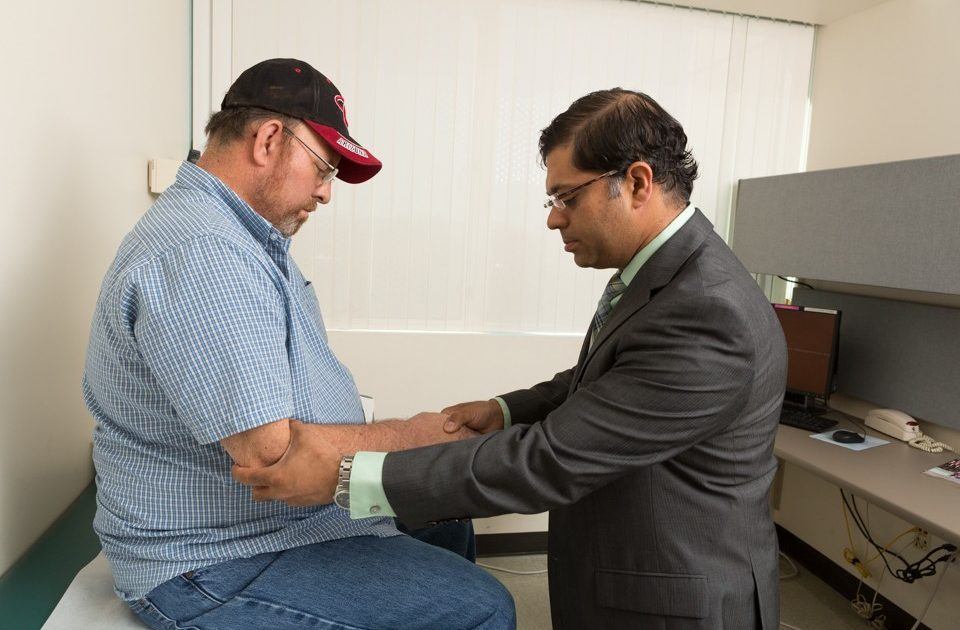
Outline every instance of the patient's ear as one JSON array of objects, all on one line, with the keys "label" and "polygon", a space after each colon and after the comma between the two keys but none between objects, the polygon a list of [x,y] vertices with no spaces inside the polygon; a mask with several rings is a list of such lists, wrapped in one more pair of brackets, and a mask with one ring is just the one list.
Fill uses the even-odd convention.
[{"label": "patient's ear", "polygon": [[254,164],[258,166],[267,166],[282,157],[284,145],[283,130],[283,123],[278,119],[269,119],[259,125],[254,134],[250,157]]}]

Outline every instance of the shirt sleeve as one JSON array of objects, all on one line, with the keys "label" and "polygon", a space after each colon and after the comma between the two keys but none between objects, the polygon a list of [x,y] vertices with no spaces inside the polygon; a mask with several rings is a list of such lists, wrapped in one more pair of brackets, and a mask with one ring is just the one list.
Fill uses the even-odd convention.
[{"label": "shirt sleeve", "polygon": [[387,453],[380,452],[356,452],[350,474],[350,515],[352,519],[389,516],[397,516],[386,497],[382,482],[382,475],[383,463]]},{"label": "shirt sleeve", "polygon": [[494,400],[499,404],[502,411],[503,416],[504,420],[504,429],[510,428],[511,424],[511,416],[509,408],[506,402],[503,398],[499,397],[495,397]]},{"label": "shirt sleeve", "polygon": [[161,256],[155,263],[142,269],[136,278],[137,304],[133,326],[138,349],[179,417],[197,441],[206,444],[293,415],[291,374],[287,352],[287,317],[284,297],[262,260],[241,246],[213,236],[192,241]]}]

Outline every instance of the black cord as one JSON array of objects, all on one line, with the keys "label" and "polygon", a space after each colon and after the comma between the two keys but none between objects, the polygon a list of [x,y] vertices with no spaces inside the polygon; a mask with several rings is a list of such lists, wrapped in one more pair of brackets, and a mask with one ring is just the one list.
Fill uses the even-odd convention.
[{"label": "black cord", "polygon": [[[852,510],[842,487],[840,491],[844,505],[861,533],[864,537],[877,551],[891,575],[904,582],[911,583],[923,577],[928,577],[936,574],[936,564],[949,561],[957,551],[957,546],[947,543],[932,550],[919,560],[910,563],[897,552],[887,550],[874,541],[867,530],[865,522],[859,512],[856,502],[856,497],[851,495],[853,506]],[[893,570],[888,562],[887,554],[891,555],[903,563],[904,569]],[[939,551],[945,551],[938,558],[931,557]]]},{"label": "black cord", "polygon": [[[853,500],[854,509],[851,509],[850,505],[847,500],[846,496],[841,487],[840,491],[842,499],[855,524],[860,532],[864,537],[879,553],[888,571],[892,575],[896,575],[889,563],[883,549],[874,541],[866,529],[865,525],[861,522],[859,512],[856,508],[855,496]],[[894,552],[890,552],[906,565],[908,564],[906,560]]]},{"label": "black cord", "polygon": [[866,440],[867,436],[865,424],[860,423],[856,418],[845,413],[834,410],[832,411],[839,413],[842,417],[842,419],[848,422],[855,427],[856,431],[855,432],[859,434]]},{"label": "black cord", "polygon": [[781,275],[777,275],[778,278],[786,282],[792,283],[798,285],[799,285],[812,290],[816,290],[814,287],[807,283],[797,280],[792,280],[788,278]]}]

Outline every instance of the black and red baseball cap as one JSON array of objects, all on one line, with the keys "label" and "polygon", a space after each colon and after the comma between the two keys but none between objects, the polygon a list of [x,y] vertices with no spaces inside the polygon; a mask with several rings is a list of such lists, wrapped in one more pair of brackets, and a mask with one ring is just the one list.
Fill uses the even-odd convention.
[{"label": "black and red baseball cap", "polygon": [[342,158],[338,166],[338,178],[348,183],[361,183],[371,178],[380,171],[383,163],[349,135],[346,111],[343,97],[332,82],[309,64],[301,60],[277,58],[261,62],[244,71],[228,90],[221,104],[221,109],[237,107],[256,107],[300,119],[317,133]]}]

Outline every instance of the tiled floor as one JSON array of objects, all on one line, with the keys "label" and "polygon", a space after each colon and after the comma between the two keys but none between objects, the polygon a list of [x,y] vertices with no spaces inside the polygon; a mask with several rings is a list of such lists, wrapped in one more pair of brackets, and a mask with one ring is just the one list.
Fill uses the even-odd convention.
[{"label": "tiled floor", "polygon": [[[781,621],[801,630],[868,630],[872,627],[853,611],[851,604],[826,584],[802,568],[795,578],[781,580]],[[519,630],[551,630],[550,613],[546,574],[532,575],[515,575],[497,571],[489,571],[506,586],[513,596],[516,603]],[[480,558],[479,563],[520,571],[546,570],[546,558],[543,554],[522,556],[488,557]],[[781,560],[781,574],[790,574],[794,570]]]}]

